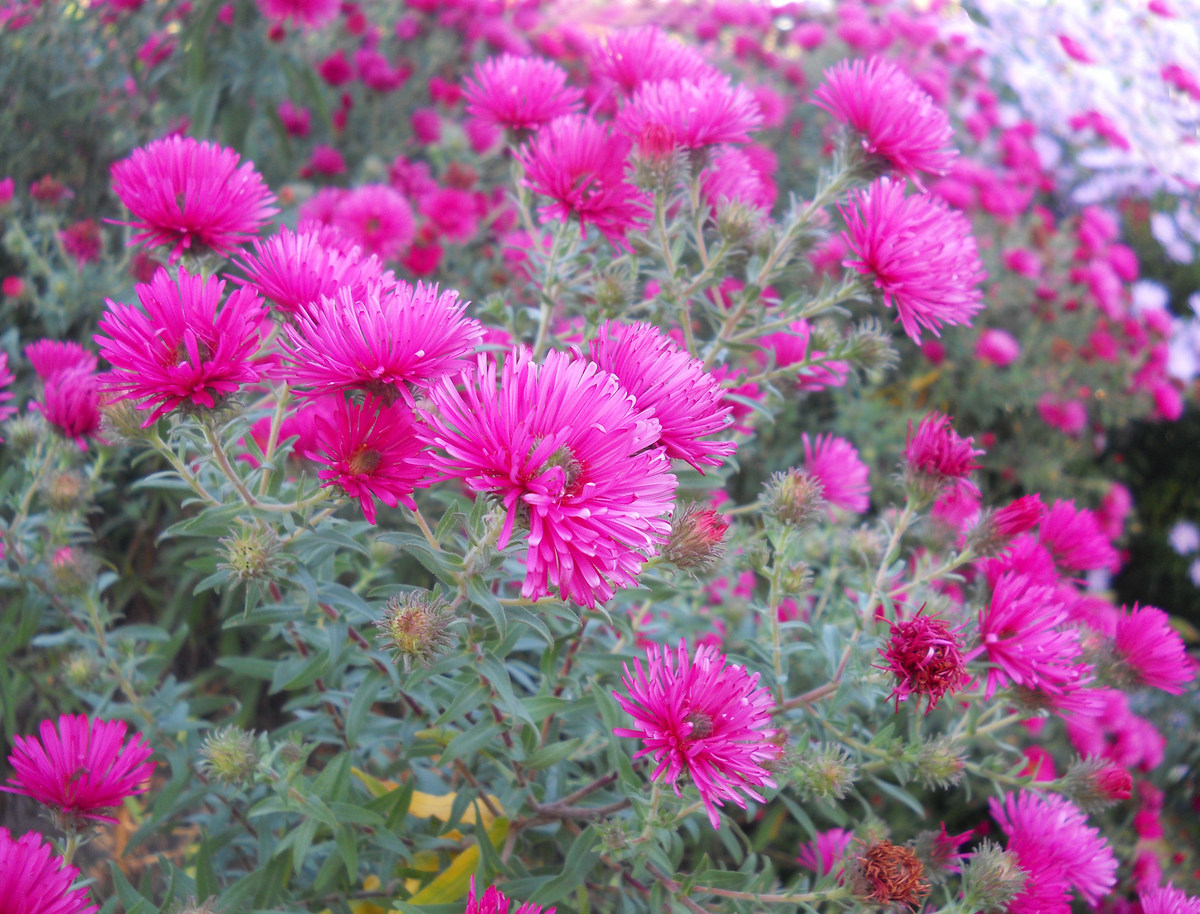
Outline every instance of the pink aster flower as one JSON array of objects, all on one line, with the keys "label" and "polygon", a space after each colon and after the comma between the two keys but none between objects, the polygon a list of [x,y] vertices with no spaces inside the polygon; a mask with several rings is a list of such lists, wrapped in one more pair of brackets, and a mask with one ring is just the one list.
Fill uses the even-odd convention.
[{"label": "pink aster flower", "polygon": [[318,29],[336,18],[340,10],[340,0],[258,0],[259,8],[264,17],[281,22],[289,21],[309,29]]},{"label": "pink aster flower", "polygon": [[1009,572],[1001,575],[995,584],[990,602],[978,615],[981,644],[967,655],[968,661],[984,653],[992,665],[987,672],[986,696],[990,699],[996,690],[1012,683],[1042,690],[1054,694],[1080,681],[1087,670],[1079,662],[1080,651],[1078,630],[1060,628],[1068,619],[1068,611],[1053,587],[1039,584],[1024,576]]},{"label": "pink aster flower", "polygon": [[377,283],[388,286],[394,283],[394,275],[373,255],[362,259],[360,249],[353,245],[348,251],[330,243],[331,229],[320,229],[311,224],[297,233],[285,228],[264,241],[254,240],[252,253],[244,253],[235,261],[247,274],[247,278],[233,280],[253,287],[263,298],[273,301],[282,312],[291,313],[320,300],[322,296],[334,296],[339,288],[348,287],[354,299],[361,298],[367,287]]},{"label": "pink aster flower", "polygon": [[696,50],[668,34],[656,26],[645,26],[640,28],[612,31],[593,47],[592,68],[595,75],[616,85],[627,95],[631,95],[637,88],[645,83],[676,79],[696,79],[716,71]]},{"label": "pink aster flower", "polygon": [[759,170],[751,159],[742,150],[735,147],[725,147],[715,151],[710,166],[703,170],[701,177],[703,195],[715,212],[720,205],[735,201],[765,213],[771,210],[777,195],[776,185],[769,174]]},{"label": "pink aster flower", "polygon": [[842,861],[854,838],[853,832],[839,828],[835,828],[817,833],[814,840],[801,845],[796,862],[822,877],[832,872]]},{"label": "pink aster flower", "polygon": [[972,317],[983,308],[978,284],[986,277],[967,218],[923,193],[906,198],[906,182],[881,177],[866,188],[851,191],[848,207],[838,207],[848,225],[841,237],[858,259],[846,259],[843,264],[871,277],[888,307],[895,306],[898,320],[912,340],[920,344],[922,327],[939,337],[941,325],[969,325]]},{"label": "pink aster flower", "polygon": [[512,901],[495,887],[491,886],[480,896],[476,896],[475,878],[473,874],[470,879],[470,885],[466,908],[463,914],[555,914],[556,908],[544,909],[540,906],[529,902],[520,905],[514,910],[510,912],[510,908]]},{"label": "pink aster flower", "polygon": [[0,423],[5,420],[16,412],[15,408],[7,403],[13,399],[12,392],[4,389],[16,379],[8,367],[8,356],[7,352],[0,351]]},{"label": "pink aster flower", "polygon": [[983,331],[977,341],[975,349],[975,357],[981,361],[999,367],[1005,367],[1013,363],[1019,357],[1021,349],[1020,344],[1012,335],[1002,329],[990,328]]},{"label": "pink aster flower", "polygon": [[34,832],[27,833],[14,840],[6,828],[0,826],[0,910],[8,914],[95,914],[99,908],[91,901],[86,887],[70,888],[80,877],[79,869],[63,861],[41,835]]},{"label": "pink aster flower", "polygon": [[402,282],[392,289],[373,286],[356,295],[354,290],[343,286],[334,297],[322,297],[319,303],[297,313],[293,322],[285,326],[286,339],[281,340],[282,359],[278,373],[291,384],[317,394],[341,390],[361,389],[390,401],[399,397],[411,406],[415,402],[409,387],[426,388],[438,378],[468,368],[468,358],[482,338],[481,324],[464,316],[467,303],[460,301],[456,291],[439,292],[437,286],[419,283],[414,287]]},{"label": "pink aster flower", "polygon": [[408,199],[389,186],[381,184],[369,184],[357,187],[340,197],[333,208],[332,223],[367,254],[372,254],[385,261],[400,256],[415,238],[415,219]]},{"label": "pink aster flower", "polygon": [[70,368],[56,372],[44,381],[42,402],[32,404],[30,408],[38,410],[56,430],[83,450],[87,449],[87,439],[95,436],[100,429],[101,421],[100,404],[101,382],[99,377],[85,368]]},{"label": "pink aster flower", "polygon": [[225,283],[180,269],[176,279],[161,267],[150,283],[136,286],[141,309],[107,300],[108,309],[97,325],[104,335],[94,336],[102,354],[114,367],[107,380],[107,389],[118,393],[118,399],[135,399],[139,409],[152,409],[146,427],[175,408],[212,408],[243,385],[258,380],[262,373],[253,360],[260,344],[260,325],[264,316],[261,300],[248,287],[234,291],[218,310]]},{"label": "pink aster flower", "polygon": [[857,449],[848,440],[828,434],[819,435],[812,441],[806,433],[801,436],[805,450],[805,470],[822,483],[824,497],[830,504],[855,513],[865,512],[869,507],[869,469],[859,456]]},{"label": "pink aster flower", "polygon": [[211,143],[175,135],[153,141],[111,167],[113,189],[134,216],[135,242],[171,247],[171,263],[194,246],[209,248],[225,257],[236,247],[249,241],[276,212],[274,196],[250,162],[242,163],[236,151]]},{"label": "pink aster flower", "polygon": [[1175,887],[1169,883],[1165,886],[1150,889],[1139,892],[1139,899],[1141,906],[1142,914],[1200,914],[1200,897],[1189,896],[1182,890]]},{"label": "pink aster flower", "polygon": [[926,616],[919,612],[910,620],[890,623],[891,632],[887,645],[878,652],[888,664],[882,668],[894,674],[896,681],[890,697],[895,699],[897,712],[900,702],[916,693],[918,706],[923,695],[928,699],[926,714],[934,709],[941,698],[962,689],[970,679],[965,670],[965,662],[957,635],[957,629],[953,629],[943,620]]},{"label": "pink aster flower", "polygon": [[585,237],[587,225],[592,224],[619,250],[632,251],[624,235],[630,230],[647,226],[646,195],[625,180],[626,162],[631,144],[626,137],[611,135],[609,127],[585,116],[569,115],[555,119],[541,129],[516,155],[527,173],[523,185],[553,201],[539,209],[542,218],[555,218],[566,221],[573,215],[578,217]]},{"label": "pink aster flower", "polygon": [[713,828],[721,826],[717,808],[730,801],[744,810],[747,796],[763,803],[759,788],[777,786],[764,765],[779,758],[780,748],[770,741],[777,732],[769,727],[774,703],[767,688],[759,685],[759,676],[740,666],[727,666],[726,657],[711,645],[699,646],[690,661],[686,644],[682,639],[676,651],[653,644],[646,648],[646,667],[637,659],[632,672],[625,663],[622,681],[629,696],[614,692],[614,698],[635,721],[633,728],[614,728],[614,735],[641,739],[644,745],[633,758],[650,755],[657,764],[651,775],[652,781],[663,777],[681,797],[680,777],[685,775],[697,787]]},{"label": "pink aster flower", "polygon": [[661,433],[657,444],[665,447],[668,458],[684,460],[703,474],[702,465],[719,466],[723,457],[733,454],[737,449],[734,441],[703,441],[699,439],[724,430],[730,407],[722,405],[722,392],[718,380],[706,372],[700,360],[693,358],[655,327],[644,323],[629,325],[606,322],[590,345],[590,359],[618,378],[624,388],[636,398],[638,406],[648,409],[660,423]]},{"label": "pink aster flower", "polygon": [[642,85],[623,108],[616,121],[617,129],[636,143],[640,148],[695,149],[723,143],[746,143],[750,141],[750,133],[762,126],[762,113],[757,101],[745,87],[732,85],[727,75],[712,72],[696,79],[666,80]]},{"label": "pink aster flower", "polygon": [[825,71],[823,84],[814,92],[814,103],[861,135],[864,149],[887,160],[897,172],[912,179],[920,187],[917,172],[945,175],[959,153],[952,146],[953,132],[948,117],[920,87],[891,62],[874,56],[869,62],[845,60]]},{"label": "pink aster flower", "polygon": [[473,75],[465,81],[464,94],[467,100],[466,112],[478,119],[496,126],[516,130],[533,130],[557,117],[578,111],[583,93],[579,89],[566,86],[567,73],[550,60],[505,54],[476,64]]},{"label": "pink aster flower", "polygon": [[1183,686],[1196,676],[1196,664],[1188,655],[1181,637],[1171,625],[1168,615],[1155,607],[1138,607],[1136,603],[1132,611],[1124,608],[1117,620],[1114,641],[1114,649],[1138,685],[1155,687],[1172,694],[1182,694]]},{"label": "pink aster flower", "polygon": [[79,343],[72,341],[59,341],[51,339],[41,339],[25,346],[24,351],[39,378],[44,381],[58,372],[70,369],[81,369],[89,373],[96,371],[98,364],[97,356],[83,348]]},{"label": "pink aster flower", "polygon": [[1103,533],[1095,515],[1087,509],[1077,509],[1071,500],[1057,500],[1048,511],[1039,528],[1039,539],[1052,555],[1056,564],[1063,568],[1078,570],[1105,568],[1115,570],[1119,563],[1119,557]]},{"label": "pink aster flower", "polygon": [[366,520],[372,524],[376,523],[375,499],[391,507],[401,504],[415,511],[416,505],[411,496],[415,489],[428,484],[428,459],[418,435],[418,422],[411,409],[400,403],[385,405],[375,397],[369,397],[360,405],[344,399],[336,405],[332,416],[319,411],[315,416],[315,440],[307,456],[327,466],[318,473],[323,486],[337,486],[349,497],[358,499]]},{"label": "pink aster flower", "polygon": [[951,481],[967,488],[977,498],[980,490],[965,478],[980,466],[974,459],[985,452],[973,448],[973,437],[963,438],[951,427],[951,418],[934,410],[920,421],[915,434],[910,421],[903,458],[906,480],[918,490],[931,493],[938,491]]},{"label": "pink aster flower", "polygon": [[797,370],[796,388],[807,391],[820,391],[830,387],[844,386],[850,371],[850,365],[845,361],[825,359],[825,352],[810,347],[811,327],[807,320],[801,319],[791,323],[788,329],[760,337],[754,343],[762,349],[754,355],[760,365],[767,366],[767,352],[773,355],[775,368],[782,368],[808,362]]},{"label": "pink aster flower", "polygon": [[460,389],[444,377],[429,392],[435,408],[425,416],[432,430],[427,439],[436,446],[433,465],[443,476],[463,479],[470,490],[497,495],[507,512],[497,546],[504,548],[518,523],[528,529],[524,597],[538,599],[556,589],[562,597],[590,607],[613,596],[614,587],[632,586],[645,558],[666,541],[676,482],[664,449],[655,446],[662,434],[659,421],[638,406],[614,375],[566,353],[550,352],[539,365],[525,348],[506,356],[498,385],[496,363],[480,355],[477,373]]},{"label": "pink aster flower", "polygon": [[0,791],[26,795],[51,808],[70,822],[87,819],[116,824],[116,819],[103,814],[103,810],[119,805],[126,797],[144,792],[155,765],[147,761],[153,752],[141,734],[136,734],[127,742],[123,742],[127,729],[125,722],[93,720],[83,714],[59,716],[57,729],[50,719],[40,724],[40,739],[18,735],[14,737],[14,748],[7,761],[15,771]]},{"label": "pink aster flower", "polygon": [[[995,798],[988,800],[992,814],[1008,838],[1008,849],[1029,875],[1025,889],[1009,905],[1009,911],[1022,912],[1070,910],[1063,897],[1068,887],[1072,887],[1093,907],[1115,886],[1117,862],[1109,845],[1097,829],[1088,827],[1086,815],[1065,798],[1054,794],[1043,796],[1023,790],[1016,794],[1008,793],[1002,802]],[[1037,906],[1036,899],[1043,891],[1048,898],[1058,898],[1064,901],[1063,905]]]}]

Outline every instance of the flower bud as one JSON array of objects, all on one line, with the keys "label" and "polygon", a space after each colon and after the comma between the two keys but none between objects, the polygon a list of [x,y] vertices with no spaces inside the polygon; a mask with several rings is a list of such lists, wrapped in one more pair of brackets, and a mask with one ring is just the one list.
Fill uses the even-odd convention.
[{"label": "flower bud", "polygon": [[56,591],[66,596],[78,596],[86,593],[95,579],[98,567],[96,559],[79,548],[67,546],[56,550],[50,560],[50,573],[51,581]]},{"label": "flower bud", "polygon": [[804,529],[823,517],[826,503],[823,493],[823,485],[818,478],[802,469],[792,467],[785,471],[775,473],[767,484],[764,499],[767,514],[783,524],[800,529]]},{"label": "flower bud", "polygon": [[728,519],[718,514],[714,509],[693,502],[688,504],[673,517],[669,539],[662,552],[663,558],[681,569],[706,569],[723,555],[723,541],[729,526]]},{"label": "flower bud", "polygon": [[983,557],[995,556],[1002,553],[1014,537],[1031,529],[1039,523],[1047,511],[1038,494],[1020,497],[1006,507],[986,513],[967,535],[967,546],[977,555]]},{"label": "flower bud", "polygon": [[634,284],[628,271],[620,268],[606,267],[599,271],[593,287],[592,293],[599,320],[619,316],[632,302],[634,294]]},{"label": "flower bud", "polygon": [[4,441],[14,454],[25,454],[33,449],[46,432],[46,425],[40,414],[30,413],[13,418],[4,425],[3,432],[0,436],[0,441]]},{"label": "flower bud", "polygon": [[855,854],[848,870],[848,883],[858,898],[881,905],[899,905],[913,908],[929,890],[929,884],[923,881],[924,868],[917,854],[910,848],[895,845],[885,839],[865,847]]},{"label": "flower bud", "polygon": [[977,910],[984,914],[1004,914],[1009,904],[1024,888],[1027,876],[1014,856],[990,841],[984,841],[969,858],[963,877],[964,909]]},{"label": "flower bud", "polygon": [[877,380],[898,363],[899,354],[891,345],[891,337],[877,319],[870,318],[857,326],[852,332],[847,342],[847,359],[872,380]]},{"label": "flower bud", "polygon": [[1105,759],[1093,757],[1085,759],[1077,759],[1069,768],[1061,780],[1060,790],[1078,806],[1089,814],[1101,811],[1120,801],[1129,800],[1132,795],[1132,778],[1127,769]]},{"label": "flower bud", "polygon": [[456,619],[441,596],[424,591],[415,591],[389,598],[384,617],[376,624],[383,634],[382,639],[407,672],[411,669],[414,661],[427,666],[449,649],[455,643],[455,636],[450,627]]},{"label": "flower bud", "polygon": [[903,458],[903,480],[910,496],[920,502],[932,499],[948,484],[955,480],[964,480],[974,470],[980,468],[974,459],[985,452],[973,448],[973,438],[962,438],[952,427],[950,417],[935,411],[925,415],[914,432],[910,422]]},{"label": "flower bud", "polygon": [[916,768],[917,777],[928,789],[944,788],[956,785],[961,781],[965,768],[966,754],[961,743],[950,737],[943,735],[920,746],[917,753]]},{"label": "flower bud", "polygon": [[845,748],[834,744],[819,744],[804,752],[798,753],[793,762],[791,777],[796,787],[804,798],[819,799],[830,797],[842,800],[858,776],[857,766]]},{"label": "flower bud", "polygon": [[66,684],[75,689],[80,689],[86,686],[93,685],[99,672],[99,666],[95,658],[84,650],[79,650],[72,653],[65,658],[61,667],[61,675]]},{"label": "flower bud", "polygon": [[940,884],[946,881],[949,876],[961,872],[959,862],[968,856],[959,852],[959,847],[974,835],[974,831],[969,831],[953,835],[946,834],[945,823],[941,823],[938,831],[928,830],[919,833],[909,844],[921,861],[926,875],[931,881]]},{"label": "flower bud", "polygon": [[148,438],[152,430],[141,426],[147,414],[137,409],[130,400],[110,398],[102,395],[100,404],[101,418],[101,436],[115,444],[128,444]]},{"label": "flower bud", "polygon": [[230,572],[235,579],[241,582],[276,580],[287,565],[287,557],[282,554],[282,543],[276,531],[269,524],[257,519],[249,521],[239,518],[239,526],[232,536],[220,538],[218,542],[223,549],[225,561],[218,563],[218,568]]},{"label": "flower bud", "polygon": [[240,786],[249,782],[257,770],[260,759],[255,734],[232,725],[212,732],[200,747],[201,767],[205,775],[212,780],[233,786]]},{"label": "flower bud", "polygon": [[715,216],[716,230],[720,239],[732,247],[747,245],[760,230],[762,225],[762,217],[759,211],[739,200],[722,199],[716,206]]},{"label": "flower bud", "polygon": [[52,510],[62,513],[66,513],[78,510],[86,504],[89,491],[88,481],[79,473],[72,470],[53,473],[46,481],[45,490],[48,502]]}]

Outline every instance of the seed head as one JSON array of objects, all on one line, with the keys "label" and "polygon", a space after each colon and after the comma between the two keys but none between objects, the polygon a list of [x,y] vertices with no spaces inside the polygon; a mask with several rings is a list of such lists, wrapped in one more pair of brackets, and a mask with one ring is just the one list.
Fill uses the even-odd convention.
[{"label": "seed head", "polygon": [[978,910],[983,914],[1004,914],[1009,904],[1024,888],[1027,874],[1018,864],[1014,856],[991,841],[984,841],[969,858],[963,877],[964,907],[969,910]]},{"label": "seed head", "polygon": [[211,733],[200,748],[201,766],[206,776],[212,780],[232,786],[240,786],[249,782],[257,770],[260,760],[255,733],[231,725]]},{"label": "seed head", "polygon": [[286,568],[288,558],[282,551],[282,542],[274,528],[259,519],[249,521],[239,518],[239,525],[232,535],[218,540],[223,550],[225,561],[218,563],[218,568],[229,571],[237,580],[243,582],[276,580]]},{"label": "seed head", "polygon": [[881,840],[865,848],[855,856],[850,872],[849,883],[856,895],[865,900],[882,905],[896,904],[912,909],[929,890],[929,884],[923,881],[924,868],[917,854],[911,848],[893,845],[891,841]]},{"label": "seed head", "polygon": [[444,653],[454,644],[456,637],[450,627],[456,618],[442,597],[425,591],[414,591],[389,598],[383,619],[376,623],[382,633],[382,639],[393,652],[398,662],[403,664],[405,671],[410,670],[414,661],[427,666]]}]

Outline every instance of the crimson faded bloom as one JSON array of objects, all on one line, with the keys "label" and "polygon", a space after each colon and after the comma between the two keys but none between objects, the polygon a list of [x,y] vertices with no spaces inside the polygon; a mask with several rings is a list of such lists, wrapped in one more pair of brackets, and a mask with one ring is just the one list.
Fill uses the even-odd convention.
[{"label": "crimson faded bloom", "polygon": [[415,511],[416,505],[411,496],[414,490],[428,484],[428,459],[417,431],[418,421],[412,410],[402,403],[386,405],[377,398],[369,397],[363,403],[357,403],[344,399],[336,403],[331,413],[322,412],[315,415],[315,440],[306,455],[326,466],[318,474],[324,486],[337,486],[349,497],[358,501],[368,523],[376,524],[376,500],[395,508],[399,503]]},{"label": "crimson faded bloom", "polygon": [[1114,651],[1135,685],[1154,687],[1172,694],[1182,694],[1184,687],[1196,676],[1196,663],[1189,657],[1183,640],[1171,625],[1169,616],[1161,610],[1151,606],[1140,607],[1135,604],[1132,611],[1123,607],[1117,619],[1113,641]]},{"label": "crimson faded bloom", "polygon": [[979,490],[965,478],[980,466],[974,459],[985,452],[972,447],[974,440],[970,437],[964,439],[953,429],[950,417],[934,410],[923,417],[914,434],[910,421],[903,461],[906,481],[916,489],[926,493],[935,493],[952,481],[967,488],[974,496],[979,497]]},{"label": "crimson faded bloom", "polygon": [[566,85],[567,73],[551,60],[505,54],[476,64],[472,76],[465,81],[464,92],[467,102],[466,111],[473,117],[496,126],[516,130],[532,130],[560,116],[575,112],[581,104],[582,91]]},{"label": "crimson faded bloom", "polygon": [[704,465],[719,466],[722,458],[733,454],[737,450],[735,441],[707,441],[701,439],[724,430],[730,407],[722,404],[722,391],[717,380],[703,369],[703,364],[652,325],[644,323],[629,325],[606,322],[590,345],[590,359],[618,378],[625,389],[635,397],[639,406],[650,410],[661,426],[659,442],[670,458],[683,460],[702,473]]},{"label": "crimson faded bloom", "polygon": [[71,824],[87,819],[115,823],[116,819],[104,814],[105,810],[117,806],[127,797],[144,792],[155,765],[148,760],[153,751],[139,732],[125,742],[126,722],[95,720],[82,715],[60,715],[57,723],[47,719],[40,724],[39,737],[14,736],[14,748],[7,761],[15,773],[0,790],[28,796],[47,806]]},{"label": "crimson faded bloom", "polygon": [[213,408],[243,385],[260,379],[261,369],[255,360],[260,344],[260,328],[264,315],[261,301],[249,287],[236,290],[221,304],[225,283],[180,269],[176,278],[161,268],[150,283],[135,286],[141,308],[107,300],[108,309],[97,325],[102,332],[94,337],[103,356],[114,366],[107,378],[107,388],[121,399],[135,399],[140,410],[153,410],[143,425],[148,426],[166,413],[179,408]]},{"label": "crimson faded bloom", "polygon": [[579,219],[584,238],[589,224],[595,226],[606,239],[621,251],[633,250],[625,238],[628,231],[643,228],[647,225],[646,195],[624,179],[631,143],[626,137],[612,134],[609,127],[587,116],[568,115],[555,119],[544,127],[516,154],[527,175],[522,182],[526,187],[554,201],[539,208],[540,217],[568,221],[573,215]]},{"label": "crimson faded bloom", "polygon": [[652,153],[672,149],[696,149],[718,144],[750,142],[750,133],[762,126],[762,112],[754,96],[742,86],[734,86],[725,74],[709,73],[695,79],[665,80],[647,83],[636,90],[616,119],[617,129],[628,137],[644,151]]},{"label": "crimson faded bloom", "polygon": [[425,389],[440,377],[463,370],[483,334],[479,323],[464,316],[466,305],[455,292],[419,282],[415,287],[402,282],[391,289],[374,284],[360,290],[342,286],[333,297],[322,297],[319,302],[296,313],[281,342],[282,358],[278,374],[291,384],[313,394],[358,389],[390,401],[399,398],[411,406],[414,402],[412,388]]},{"label": "crimson faded bloom", "polygon": [[923,696],[927,701],[926,715],[934,709],[942,697],[962,689],[969,680],[957,630],[941,619],[930,617],[919,612],[910,620],[890,623],[891,633],[887,643],[879,652],[887,664],[881,668],[893,673],[896,680],[890,697],[894,698],[897,711],[900,703],[915,694],[918,705]]},{"label": "crimson faded bloom", "polygon": [[555,914],[556,908],[544,909],[540,906],[530,902],[524,903],[519,903],[515,910],[511,908],[512,900],[505,895],[495,886],[491,886],[481,895],[477,895],[474,875],[471,875],[465,914]]},{"label": "crimson faded bloom", "polygon": [[111,167],[113,190],[134,216],[134,242],[171,247],[170,259],[174,263],[186,250],[209,249],[223,256],[255,237],[262,225],[278,212],[273,194],[250,162],[243,163],[234,150],[175,134],[152,142]]},{"label": "crimson faded bloom", "polygon": [[712,826],[720,828],[718,808],[729,802],[744,809],[747,797],[763,802],[760,788],[777,786],[765,766],[779,758],[780,748],[770,740],[777,734],[770,726],[774,703],[766,687],[759,685],[759,674],[749,674],[744,667],[727,665],[726,657],[711,645],[701,645],[690,658],[685,641],[674,650],[654,644],[647,646],[645,667],[638,658],[632,671],[625,663],[622,682],[628,694],[612,693],[623,709],[634,718],[635,727],[614,729],[614,735],[641,739],[644,745],[633,758],[650,755],[656,764],[651,779],[663,778],[681,796],[681,777],[696,785]]},{"label": "crimson faded bloom", "polygon": [[462,479],[472,491],[496,495],[506,512],[497,546],[504,549],[518,528],[527,530],[526,573],[521,595],[533,600],[557,591],[562,598],[590,607],[613,596],[614,587],[632,586],[645,558],[655,554],[666,541],[676,484],[665,450],[657,445],[662,427],[649,411],[640,408],[614,375],[564,352],[550,352],[539,365],[526,348],[507,354],[498,377],[495,362],[480,355],[477,370],[460,388],[444,377],[429,390],[433,407],[427,415],[435,469],[441,476]]},{"label": "crimson faded bloom", "polygon": [[79,870],[59,857],[48,842],[37,832],[29,832],[14,840],[6,828],[0,826],[0,911],[4,914],[94,914],[98,909],[90,898],[86,887],[72,889],[72,885],[80,878]]},{"label": "crimson faded bloom", "polygon": [[868,62],[844,60],[824,72],[824,83],[813,93],[814,103],[862,136],[863,149],[884,159],[900,174],[919,184],[918,171],[944,176],[959,153],[952,145],[953,131],[948,117],[920,87],[894,64],[880,57],[873,57]]},{"label": "crimson faded bloom", "polygon": [[848,228],[840,236],[856,257],[845,260],[844,265],[872,278],[886,305],[894,308],[907,335],[919,344],[923,328],[938,336],[943,325],[969,325],[972,317],[983,308],[978,284],[986,277],[968,219],[925,194],[906,196],[906,182],[881,177],[866,188],[850,191],[848,206],[838,206]]},{"label": "crimson faded bloom", "polygon": [[802,436],[805,454],[804,470],[821,483],[823,496],[829,504],[855,513],[864,513],[869,507],[869,469],[852,443],[845,439],[831,434],[819,434],[812,440],[805,432]]}]

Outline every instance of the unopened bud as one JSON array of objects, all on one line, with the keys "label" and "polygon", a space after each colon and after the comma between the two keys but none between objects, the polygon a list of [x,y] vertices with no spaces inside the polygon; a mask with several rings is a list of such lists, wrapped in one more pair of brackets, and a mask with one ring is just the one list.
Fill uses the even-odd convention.
[{"label": "unopened bud", "polygon": [[842,800],[859,775],[857,766],[845,748],[834,744],[820,744],[811,748],[808,752],[800,753],[793,759],[792,780],[799,792],[807,798],[818,799],[831,797]]},{"label": "unopened bud", "polygon": [[852,863],[848,870],[848,883],[856,895],[862,899],[881,905],[899,905],[914,908],[929,890],[929,884],[924,881],[924,868],[917,854],[910,848],[895,845],[886,839],[864,848],[853,856]]},{"label": "unopened bud", "polygon": [[709,567],[722,556],[724,538],[729,526],[728,519],[720,515],[713,509],[693,502],[688,504],[673,517],[670,535],[662,554],[664,559],[681,569],[703,569]]},{"label": "unopened bud", "polygon": [[1069,768],[1060,781],[1060,790],[1084,811],[1090,814],[1101,811],[1120,801],[1131,799],[1132,793],[1132,778],[1127,769],[1105,759],[1093,757],[1085,759],[1077,759]]},{"label": "unopened bud", "polygon": [[716,228],[719,238],[728,245],[738,247],[749,244],[762,227],[762,216],[758,210],[739,200],[722,199],[716,206],[715,217]]},{"label": "unopened bud", "polygon": [[984,841],[970,857],[965,869],[963,883],[964,908],[986,914],[1004,914],[1009,904],[1024,888],[1027,876],[1013,855],[989,841]]},{"label": "unopened bud", "polygon": [[607,267],[599,271],[592,293],[599,318],[615,317],[624,311],[633,300],[634,284],[629,271],[617,268]]},{"label": "unopened bud", "polygon": [[115,444],[128,444],[147,439],[151,433],[151,429],[141,427],[148,414],[138,410],[130,400],[102,396],[100,408],[101,412],[101,435],[107,440]]},{"label": "unopened bud", "polygon": [[199,903],[194,896],[188,898],[181,908],[176,909],[176,914],[217,914],[218,910],[217,905],[218,900],[216,896],[211,896],[201,903]]},{"label": "unopened bud", "polygon": [[86,593],[95,579],[98,567],[98,563],[94,557],[78,548],[68,546],[57,549],[50,560],[50,574],[52,583],[56,591],[66,596],[77,596]]},{"label": "unopened bud", "polygon": [[14,418],[4,425],[0,438],[14,454],[25,454],[33,449],[46,432],[46,425],[40,414],[31,412]]},{"label": "unopened bud", "polygon": [[211,733],[200,748],[201,766],[206,777],[224,784],[239,786],[248,783],[257,771],[260,759],[255,734],[232,725]]},{"label": "unopened bud", "polygon": [[987,512],[967,535],[967,547],[976,555],[983,557],[997,556],[1004,552],[1013,538],[1033,528],[1044,517],[1046,510],[1039,496],[1035,494],[1019,498],[1004,508]]},{"label": "unopened bud", "polygon": [[455,643],[455,635],[450,627],[456,619],[441,596],[420,590],[389,598],[383,619],[376,623],[383,634],[383,640],[407,672],[415,662],[428,666]]},{"label": "unopened bud", "polygon": [[959,862],[968,856],[959,852],[959,847],[974,835],[973,830],[953,835],[947,834],[944,823],[941,823],[939,830],[927,830],[920,833],[909,843],[911,847],[921,861],[927,878],[932,882],[942,884],[951,874],[958,874],[961,870]]},{"label": "unopened bud", "polygon": [[99,667],[95,658],[85,651],[81,650],[72,653],[64,659],[61,669],[61,674],[64,681],[70,686],[77,689],[90,685],[94,685],[95,679],[99,671]]},{"label": "unopened bud", "polygon": [[77,510],[86,504],[89,489],[87,480],[78,472],[70,470],[53,473],[46,482],[45,490],[48,502],[52,510],[63,513]]},{"label": "unopened bud", "polygon": [[849,361],[872,380],[877,380],[897,364],[899,356],[891,344],[891,337],[878,320],[871,318],[858,325],[850,335],[847,345],[847,356]]},{"label": "unopened bud", "polygon": [[767,513],[781,523],[800,529],[810,526],[823,516],[826,503],[823,492],[823,484],[818,478],[802,469],[792,468],[785,471],[775,473],[767,484],[764,499]]},{"label": "unopened bud", "polygon": [[242,582],[275,580],[283,571],[287,563],[287,558],[282,552],[282,542],[274,528],[259,519],[248,521],[239,519],[239,528],[230,536],[221,538],[217,541],[222,548],[225,560],[216,567],[230,572],[234,578]]},{"label": "unopened bud", "polygon": [[804,562],[788,563],[783,569],[780,581],[781,585],[785,592],[792,595],[802,594],[811,588],[814,576],[812,568]]},{"label": "unopened bud", "polygon": [[966,756],[961,743],[944,735],[920,746],[917,753],[916,770],[918,779],[928,788],[944,788],[956,785],[961,781],[965,768]]}]

